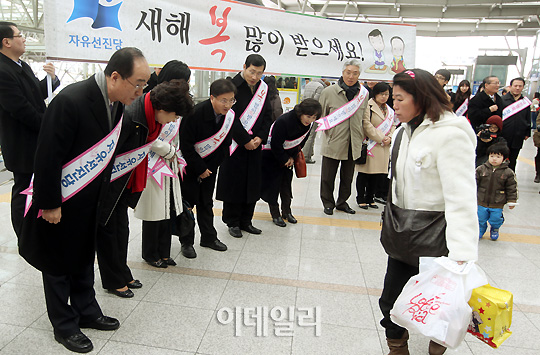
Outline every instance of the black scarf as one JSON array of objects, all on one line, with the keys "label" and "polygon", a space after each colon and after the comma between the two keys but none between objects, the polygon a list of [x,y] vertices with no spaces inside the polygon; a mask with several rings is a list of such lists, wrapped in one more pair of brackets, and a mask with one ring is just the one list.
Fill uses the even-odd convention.
[{"label": "black scarf", "polygon": [[421,115],[417,116],[410,121],[408,123],[411,129],[411,134],[413,133],[415,129],[419,127],[419,125],[423,122],[424,118],[424,114],[419,114]]},{"label": "black scarf", "polygon": [[351,101],[358,93],[360,89],[359,83],[357,82],[352,86],[348,86],[344,83],[343,78],[341,76],[338,82],[338,85],[346,91],[346,96],[349,101]]}]

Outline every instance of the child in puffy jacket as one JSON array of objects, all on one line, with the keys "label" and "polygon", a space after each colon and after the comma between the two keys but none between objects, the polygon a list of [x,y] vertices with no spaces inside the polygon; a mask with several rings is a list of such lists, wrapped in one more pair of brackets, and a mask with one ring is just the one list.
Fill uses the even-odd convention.
[{"label": "child in puffy jacket", "polygon": [[511,210],[517,205],[518,191],[514,172],[508,166],[509,148],[503,143],[496,143],[487,148],[488,161],[481,165],[476,170],[478,211],[479,229],[479,237],[482,238],[487,229],[487,221],[491,225],[490,236],[493,241],[497,240],[499,236],[499,229],[504,222],[503,211],[504,205],[508,203]]}]

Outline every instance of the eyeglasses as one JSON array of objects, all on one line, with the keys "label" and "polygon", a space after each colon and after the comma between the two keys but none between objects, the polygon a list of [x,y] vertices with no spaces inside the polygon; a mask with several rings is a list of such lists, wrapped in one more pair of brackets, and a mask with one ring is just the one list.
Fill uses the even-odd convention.
[{"label": "eyeglasses", "polygon": [[25,38],[25,37],[24,35],[20,33],[21,34],[11,36],[10,38]]},{"label": "eyeglasses", "polygon": [[437,80],[445,81],[446,80],[445,77],[439,74],[438,74],[434,76]]},{"label": "eyeglasses", "polygon": [[229,105],[233,105],[237,102],[234,98],[230,100],[224,99],[219,100],[220,103],[224,105],[231,104]]},{"label": "eyeglasses", "polygon": [[126,78],[123,80],[125,80],[133,86],[137,91],[140,90],[144,90],[147,86],[148,88],[148,84],[146,82],[144,85],[140,84],[134,84],[130,81],[128,81],[130,80]]}]

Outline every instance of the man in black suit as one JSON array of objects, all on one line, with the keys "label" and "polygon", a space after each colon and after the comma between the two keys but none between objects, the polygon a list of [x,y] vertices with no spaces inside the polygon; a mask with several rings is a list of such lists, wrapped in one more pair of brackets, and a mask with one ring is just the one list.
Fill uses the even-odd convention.
[{"label": "man in black suit", "polygon": [[[19,240],[19,252],[28,262],[42,272],[48,316],[53,326],[55,339],[71,351],[87,352],[93,349],[91,341],[81,332],[80,328],[90,328],[102,330],[113,330],[119,327],[118,319],[104,316],[95,298],[94,275],[95,239],[100,206],[110,180],[115,146],[113,136],[107,137],[120,120],[123,112],[123,104],[128,105],[141,95],[150,75],[148,64],[140,50],[128,47],[115,52],[104,70],[84,81],[70,85],[57,95],[46,111],[38,140],[34,170],[33,203],[23,222],[21,236]],[[108,147],[98,149],[89,157],[77,159],[82,155],[95,149],[102,140]],[[82,180],[93,172],[95,176],[81,185]],[[72,188],[73,194],[66,200],[67,188]],[[68,175],[66,166],[78,168]]]},{"label": "man in black suit", "polygon": [[[12,188],[11,215],[13,228],[17,236],[19,236],[23,217],[26,197],[20,193],[29,186],[33,172],[34,158],[39,130],[46,107],[44,101],[47,96],[47,79],[39,81],[28,64],[19,58],[25,53],[25,38],[15,24],[10,22],[0,22],[0,140],[6,168],[14,174],[14,184]],[[55,74],[55,67],[50,63],[46,63],[43,68],[53,79],[53,89],[59,86],[60,82]]]},{"label": "man in black suit", "polygon": [[470,100],[468,113],[470,122],[476,132],[480,125],[486,123],[488,118],[494,115],[502,116],[503,103],[501,98],[497,93],[500,83],[499,79],[495,76],[489,76],[484,79],[484,90],[479,92]]},{"label": "man in black suit", "polygon": [[247,57],[243,67],[243,71],[237,74],[232,80],[233,84],[237,87],[236,102],[232,108],[238,118],[241,118],[244,113],[254,119],[245,119],[246,127],[241,127],[233,131],[233,139],[238,145],[236,151],[220,166],[216,192],[216,199],[223,201],[223,210],[222,221],[227,224],[230,235],[237,238],[242,237],[241,229],[252,234],[262,234],[261,230],[252,225],[252,220],[256,203],[260,199],[262,156],[261,144],[266,144],[271,124],[272,110],[265,89],[266,85],[261,79],[266,66],[266,60],[259,54],[252,54]]},{"label": "man in black suit", "polygon": [[[229,147],[231,143],[233,129],[242,129],[240,121],[229,111],[235,103],[236,86],[228,79],[218,79],[210,85],[210,99],[198,104],[191,115],[183,118],[180,129],[180,147],[187,164],[186,173],[182,182],[182,195],[192,206],[196,205],[197,220],[201,234],[201,240],[200,245],[224,252],[227,248],[217,237],[217,232],[213,224],[214,219],[213,208],[213,196],[217,171],[222,162],[229,156]],[[194,232],[189,235],[179,239],[182,245],[181,251],[184,257],[194,259],[197,255],[193,247],[194,241]],[[210,144],[206,151],[201,151],[200,146]],[[249,142],[251,138],[247,138],[239,144]]]}]

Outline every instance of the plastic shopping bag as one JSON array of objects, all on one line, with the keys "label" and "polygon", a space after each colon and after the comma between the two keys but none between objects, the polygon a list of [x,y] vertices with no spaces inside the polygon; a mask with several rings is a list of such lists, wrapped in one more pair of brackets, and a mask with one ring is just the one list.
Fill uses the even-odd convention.
[{"label": "plastic shopping bag", "polygon": [[469,304],[473,310],[473,316],[469,327],[468,332],[494,348],[499,347],[511,334],[510,328],[512,321],[513,297],[511,292],[493,287],[489,284],[474,289]]},{"label": "plastic shopping bag", "polygon": [[461,343],[466,335],[472,314],[471,308],[468,304],[473,289],[487,283],[486,275],[473,261],[460,265],[444,256],[439,258],[420,258],[420,273],[410,279],[404,287],[393,308],[390,313],[393,322],[408,329],[415,329],[432,340],[448,348],[457,348]]}]

